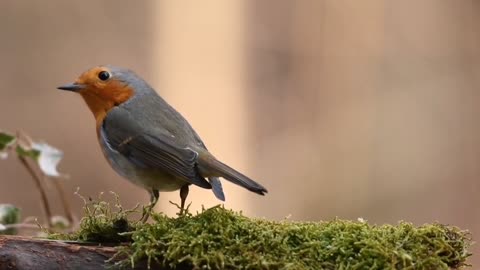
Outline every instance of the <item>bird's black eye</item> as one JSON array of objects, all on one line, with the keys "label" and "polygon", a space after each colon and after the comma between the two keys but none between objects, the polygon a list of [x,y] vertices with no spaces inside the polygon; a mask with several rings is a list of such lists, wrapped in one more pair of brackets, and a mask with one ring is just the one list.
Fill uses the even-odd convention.
[{"label": "bird's black eye", "polygon": [[103,81],[104,81],[108,80],[111,76],[109,72],[105,71],[101,71],[100,73],[99,71],[98,78]]}]

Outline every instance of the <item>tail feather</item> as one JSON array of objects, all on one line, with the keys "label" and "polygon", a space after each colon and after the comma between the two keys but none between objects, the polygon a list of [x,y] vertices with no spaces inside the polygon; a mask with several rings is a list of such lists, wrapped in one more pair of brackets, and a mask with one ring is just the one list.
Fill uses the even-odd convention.
[{"label": "tail feather", "polygon": [[208,176],[217,176],[222,177],[231,182],[238,185],[243,187],[251,191],[260,195],[264,195],[268,192],[265,187],[264,187],[258,183],[239,172],[235,170],[227,165],[219,161],[210,155],[200,155],[198,162],[199,167],[202,172]]},{"label": "tail feather", "polygon": [[225,197],[220,179],[217,177],[208,177],[209,183],[211,184],[212,190],[215,196],[218,199],[222,201],[225,201]]}]

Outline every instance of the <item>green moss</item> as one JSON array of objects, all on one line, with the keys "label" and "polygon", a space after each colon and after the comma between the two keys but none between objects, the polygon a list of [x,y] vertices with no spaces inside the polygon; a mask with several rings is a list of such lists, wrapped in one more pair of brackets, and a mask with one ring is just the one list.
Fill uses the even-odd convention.
[{"label": "green moss", "polygon": [[131,237],[127,232],[134,231],[140,223],[128,221],[128,216],[136,212],[136,208],[126,210],[122,208],[118,196],[114,193],[112,193],[115,199],[114,206],[110,203],[102,200],[102,194],[100,194],[99,199],[95,200],[91,198],[85,198],[77,193],[76,193],[84,202],[84,216],[80,223],[80,227],[76,232],[68,234],[58,233],[49,234],[49,239],[68,240],[102,243],[110,243],[131,242]]},{"label": "green moss", "polygon": [[[295,222],[287,221],[277,222],[260,219],[252,219],[222,207],[214,207],[195,215],[189,214],[176,218],[171,218],[161,214],[153,214],[153,223],[141,225],[137,223],[124,226],[121,231],[130,231],[119,236],[114,222],[125,218],[127,214],[121,211],[93,216],[89,212],[83,220],[79,232],[69,236],[68,239],[115,242],[128,240],[132,243],[119,249],[118,257],[129,258],[121,263],[133,264],[147,260],[149,265],[155,265],[161,268],[193,269],[458,269],[466,266],[466,259],[470,255],[466,249],[472,244],[468,234],[454,227],[434,224],[416,227],[409,223],[401,222],[395,226],[389,225],[377,226],[358,221],[334,220],[326,222]],[[108,207],[105,203],[97,202],[100,208]]]}]

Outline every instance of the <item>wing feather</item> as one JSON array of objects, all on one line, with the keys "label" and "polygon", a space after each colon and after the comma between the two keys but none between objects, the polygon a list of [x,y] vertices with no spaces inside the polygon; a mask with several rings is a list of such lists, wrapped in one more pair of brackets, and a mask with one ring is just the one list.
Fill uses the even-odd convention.
[{"label": "wing feather", "polygon": [[134,163],[144,167],[158,169],[180,178],[188,182],[204,188],[211,188],[210,183],[200,176],[196,167],[198,153],[190,149],[177,146],[174,139],[168,131],[157,127],[152,131],[148,132],[134,119],[128,111],[120,107],[116,107],[109,112],[102,125],[102,134],[110,147],[123,155]]}]

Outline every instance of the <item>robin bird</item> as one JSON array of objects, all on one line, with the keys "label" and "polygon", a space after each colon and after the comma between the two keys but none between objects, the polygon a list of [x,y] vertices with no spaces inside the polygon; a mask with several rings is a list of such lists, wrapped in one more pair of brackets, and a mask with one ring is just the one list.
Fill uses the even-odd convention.
[{"label": "robin bird", "polygon": [[148,219],[149,213],[158,201],[160,191],[174,191],[180,189],[180,196],[181,200],[180,213],[184,210],[186,198],[191,184],[207,189],[211,189],[216,197],[220,200],[225,200],[220,177],[260,195],[264,195],[267,191],[263,186],[215,158],[208,150],[198,135],[184,117],[171,106],[145,81],[133,72],[124,68],[107,65],[92,68],[79,76],[74,83],[58,87],[58,89],[70,91],[80,94],[95,117],[97,136],[104,155],[116,172],[133,183],[146,189],[150,194],[149,212],[145,212],[142,218],[144,222]]}]

